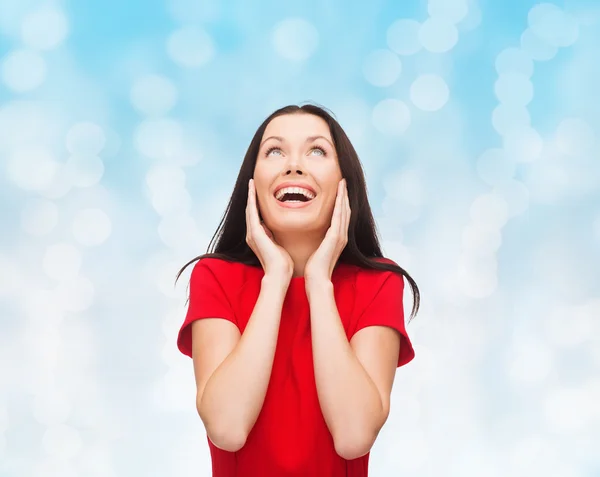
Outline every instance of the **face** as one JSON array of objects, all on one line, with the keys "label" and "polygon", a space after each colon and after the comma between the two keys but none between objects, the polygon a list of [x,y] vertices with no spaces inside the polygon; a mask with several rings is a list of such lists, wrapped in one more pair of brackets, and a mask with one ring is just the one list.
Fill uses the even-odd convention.
[{"label": "face", "polygon": [[[336,152],[328,125],[322,118],[309,114],[291,114],[277,117],[269,123],[262,138],[254,172],[254,179],[257,192],[259,210],[266,226],[275,234],[290,231],[305,231],[325,232],[330,225],[338,184],[342,177]],[[309,196],[315,197],[302,203],[289,200],[296,198],[304,200],[306,198],[285,194],[283,202],[276,197],[278,190],[286,182],[295,183],[310,189]]]}]

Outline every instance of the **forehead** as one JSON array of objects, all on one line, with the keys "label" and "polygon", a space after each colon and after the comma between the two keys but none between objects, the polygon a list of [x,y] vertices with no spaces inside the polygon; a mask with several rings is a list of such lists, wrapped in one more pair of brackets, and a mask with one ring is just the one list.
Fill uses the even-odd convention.
[{"label": "forehead", "polygon": [[315,115],[301,113],[303,114],[291,114],[279,116],[273,119],[268,125],[263,135],[263,139],[272,136],[280,136],[292,142],[299,141],[304,141],[306,137],[319,135],[331,140],[331,135],[327,123],[321,118]]}]

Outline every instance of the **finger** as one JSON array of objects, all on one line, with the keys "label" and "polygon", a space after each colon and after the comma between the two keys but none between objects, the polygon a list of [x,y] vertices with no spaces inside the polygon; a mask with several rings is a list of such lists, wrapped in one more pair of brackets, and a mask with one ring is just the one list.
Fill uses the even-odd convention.
[{"label": "finger", "polygon": [[347,242],[348,239],[348,228],[350,225],[350,213],[351,215],[350,206],[350,199],[348,196],[348,184],[344,178],[344,207],[346,211],[346,214],[344,218],[344,224],[342,228],[342,232]]},{"label": "finger", "polygon": [[339,210],[340,208],[339,217],[339,222],[337,228],[336,228],[338,236],[338,241],[343,235],[343,227],[345,215],[345,200],[344,181],[342,178],[341,185],[341,189],[339,193],[340,197]]},{"label": "finger", "polygon": [[253,179],[251,181],[250,198],[249,217],[252,227],[253,234],[254,233],[258,232],[261,227],[258,212],[256,197],[256,191]]},{"label": "finger", "polygon": [[335,229],[338,235],[338,239],[343,237],[343,227],[344,225],[346,212],[345,207],[345,186],[343,178],[340,184],[339,194],[338,215],[338,221],[337,225]]},{"label": "finger", "polygon": [[247,239],[252,236],[251,235],[251,230],[252,230],[251,226],[249,210],[250,210],[251,192],[251,182],[252,180],[250,178],[248,185],[248,193],[247,204],[245,212],[246,220],[246,225],[247,231],[246,235]]},{"label": "finger", "polygon": [[345,182],[345,193],[346,201],[345,199],[346,211],[346,222],[344,228],[344,233],[347,241],[348,235],[349,225],[351,218],[351,211],[349,199],[349,195],[347,187],[347,182]]},{"label": "finger", "polygon": [[341,194],[340,183],[338,183],[338,187],[336,195],[336,199],[334,204],[334,208],[332,214],[331,223],[330,227],[327,232],[327,235],[333,234],[337,234],[339,227],[339,221],[338,217],[340,209],[340,202]]}]

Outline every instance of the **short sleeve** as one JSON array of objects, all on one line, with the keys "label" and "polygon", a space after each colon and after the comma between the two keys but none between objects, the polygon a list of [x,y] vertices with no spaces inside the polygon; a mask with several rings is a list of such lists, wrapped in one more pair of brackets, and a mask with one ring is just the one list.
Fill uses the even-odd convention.
[{"label": "short sleeve", "polygon": [[192,339],[191,326],[194,321],[205,318],[220,318],[228,320],[237,325],[233,310],[227,297],[223,284],[218,279],[213,269],[214,265],[214,260],[201,259],[194,267],[191,274],[189,288],[189,299],[187,311],[184,321],[179,331],[177,342],[178,349],[184,354],[190,357],[192,356]]},{"label": "short sleeve", "polygon": [[386,277],[380,283],[379,287],[372,300],[366,307],[358,319],[356,328],[354,333],[369,326],[387,326],[396,330],[400,333],[401,337],[399,356],[397,367],[403,366],[412,360],[415,355],[412,344],[405,327],[404,317],[403,300],[404,282],[403,277],[396,273],[392,272],[385,272]]}]

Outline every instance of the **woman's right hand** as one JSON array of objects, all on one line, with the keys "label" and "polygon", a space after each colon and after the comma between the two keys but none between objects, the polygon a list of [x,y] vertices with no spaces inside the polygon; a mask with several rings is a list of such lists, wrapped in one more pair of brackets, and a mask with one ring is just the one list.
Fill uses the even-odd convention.
[{"label": "woman's right hand", "polygon": [[246,211],[246,229],[247,227],[246,242],[258,258],[266,275],[273,276],[285,279],[292,278],[294,266],[293,261],[285,249],[276,243],[271,232],[260,220],[258,210],[256,196],[256,191],[253,179],[250,179],[248,189],[248,197]]}]

